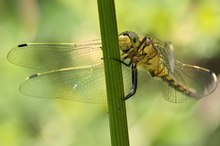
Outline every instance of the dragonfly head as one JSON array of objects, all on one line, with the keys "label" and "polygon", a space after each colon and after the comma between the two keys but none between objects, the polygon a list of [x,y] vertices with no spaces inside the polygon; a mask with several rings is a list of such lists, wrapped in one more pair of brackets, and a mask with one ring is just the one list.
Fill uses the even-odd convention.
[{"label": "dragonfly head", "polygon": [[120,50],[124,53],[132,52],[133,51],[138,47],[140,42],[139,37],[135,32],[130,31],[126,31],[119,34],[119,44]]}]

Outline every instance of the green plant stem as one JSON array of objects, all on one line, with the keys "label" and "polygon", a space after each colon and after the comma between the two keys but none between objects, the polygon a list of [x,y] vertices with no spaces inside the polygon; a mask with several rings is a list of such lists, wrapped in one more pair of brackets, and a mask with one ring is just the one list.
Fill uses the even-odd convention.
[{"label": "green plant stem", "polygon": [[107,98],[109,114],[110,132],[111,138],[111,142],[112,146],[129,146],[129,141],[127,123],[126,109],[125,104],[122,100],[124,97],[123,79],[122,76],[121,63],[117,61],[113,60],[116,59],[120,59],[120,55],[118,41],[118,36],[116,18],[115,11],[114,0],[97,0],[98,4],[98,8],[100,25],[102,42],[103,56],[105,70],[105,74],[107,94]]}]

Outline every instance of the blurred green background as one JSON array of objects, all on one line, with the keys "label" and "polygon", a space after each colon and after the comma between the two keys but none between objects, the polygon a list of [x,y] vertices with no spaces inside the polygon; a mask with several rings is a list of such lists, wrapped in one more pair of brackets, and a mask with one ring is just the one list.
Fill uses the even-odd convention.
[{"label": "blurred green background", "polygon": [[[18,86],[26,77],[35,72],[33,70],[21,68],[9,63],[6,58],[8,51],[15,46],[21,43],[34,42],[74,42],[100,38],[97,4],[95,0],[4,0],[0,0],[0,146],[7,146],[77,146],[94,145],[103,146],[110,145],[110,138],[108,120],[107,105],[81,103],[67,100],[44,100],[22,96],[18,91]],[[187,0],[183,1],[175,0],[125,0],[115,2],[119,32],[127,30],[131,30],[143,35],[171,41],[174,45],[176,57],[183,62],[199,65],[210,69],[218,74],[220,70],[220,0]],[[220,86],[217,90],[212,94],[196,102],[188,102],[181,104],[173,104],[168,102],[163,99],[161,94],[150,93],[146,93],[144,97],[127,101],[127,110],[130,140],[130,146],[220,146]],[[150,84],[151,88],[155,85]]]}]

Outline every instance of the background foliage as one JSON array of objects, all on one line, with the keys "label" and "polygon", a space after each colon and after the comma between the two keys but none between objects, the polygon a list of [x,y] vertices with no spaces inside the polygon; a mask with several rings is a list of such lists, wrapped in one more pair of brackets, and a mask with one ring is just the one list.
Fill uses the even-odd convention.
[{"label": "background foliage", "polygon": [[[0,0],[0,145],[5,146],[13,146],[36,145],[46,146],[50,145],[59,146],[66,146],[75,145],[79,146],[90,145],[110,145],[109,129],[108,124],[108,114],[106,105],[89,104],[63,100],[45,100],[32,98],[21,95],[18,91],[18,85],[30,74],[35,73],[33,70],[20,68],[11,64],[6,60],[7,52],[12,48],[20,43],[33,42],[74,42],[100,38],[97,5],[95,0],[52,0]],[[135,1],[129,0],[123,1],[116,1],[116,8],[119,32],[127,30],[131,30],[140,34],[158,38],[162,40],[170,40],[174,45],[177,58],[184,62],[198,65],[209,68],[217,73],[220,71],[220,15],[220,0],[187,0],[183,1],[173,0],[139,0]],[[211,95],[196,102],[189,102],[182,104],[173,104],[168,102],[163,99],[161,94],[147,92],[143,97],[127,101],[130,142],[132,146],[194,146],[219,145],[220,125],[220,88],[217,86],[217,90]],[[151,82],[146,85],[150,88],[156,86]],[[146,90],[142,88],[138,90]]]}]

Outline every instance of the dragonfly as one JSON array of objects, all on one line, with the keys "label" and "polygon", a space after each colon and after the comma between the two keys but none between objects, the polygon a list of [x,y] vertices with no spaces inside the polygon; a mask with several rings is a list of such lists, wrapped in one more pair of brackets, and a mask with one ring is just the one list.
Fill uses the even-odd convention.
[{"label": "dragonfly", "polygon": [[[106,94],[102,50],[101,39],[77,43],[33,43],[21,44],[15,47],[9,52],[7,57],[10,62],[16,65],[28,68],[38,69],[42,73],[37,73],[30,76],[20,85],[19,90],[22,94],[33,97],[48,98],[68,99],[83,102],[102,103],[106,103]],[[185,64],[175,59],[174,54],[174,46],[169,42],[144,36],[140,36],[131,31],[126,31],[119,34],[119,47],[121,55],[121,60],[117,60],[112,58],[107,58],[122,63],[123,77],[123,83],[127,93],[123,100],[125,101],[136,94],[138,83],[141,80],[145,81],[146,76],[142,74],[148,74],[155,79],[160,80],[162,84],[162,91],[164,99],[173,103],[180,103],[186,101],[187,98],[199,99],[210,94],[215,90],[217,83],[217,77],[213,72],[205,68],[197,66]],[[142,75],[141,78],[138,79],[138,75]]]}]

